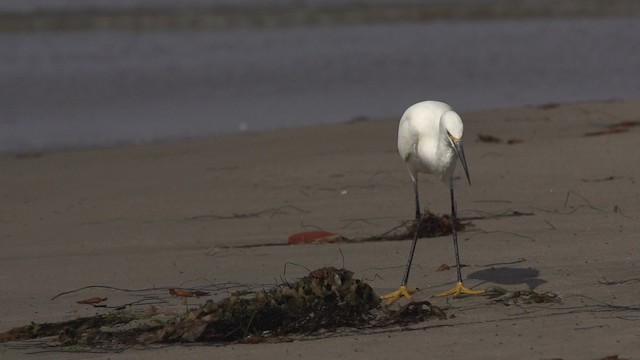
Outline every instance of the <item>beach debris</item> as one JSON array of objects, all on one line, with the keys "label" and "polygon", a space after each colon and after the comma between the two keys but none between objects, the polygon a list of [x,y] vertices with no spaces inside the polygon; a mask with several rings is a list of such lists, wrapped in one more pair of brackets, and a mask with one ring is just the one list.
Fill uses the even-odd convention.
[{"label": "beach debris", "polygon": [[549,291],[541,292],[537,292],[533,290],[527,290],[509,291],[498,286],[487,289],[484,295],[485,296],[492,300],[493,303],[499,303],[508,306],[519,304],[529,304],[552,303],[560,303],[560,297],[556,294]]},{"label": "beach debris", "polygon": [[[451,234],[451,221],[449,215],[440,215],[434,214],[425,209],[422,215],[422,219],[420,223],[420,230],[419,237],[426,238],[442,236]],[[365,238],[349,240],[344,240],[344,242],[384,241],[404,240],[413,238],[416,229],[416,225],[415,221],[406,221],[381,235]],[[456,220],[456,229],[459,231],[464,230],[471,222],[462,222],[458,217]]]},{"label": "beach debris", "polygon": [[602,182],[615,180],[624,178],[620,176],[608,176],[608,177],[592,179],[581,179],[582,182]]},{"label": "beach debris", "polygon": [[310,231],[301,232],[293,234],[288,237],[288,243],[291,244],[322,243],[331,243],[338,242],[344,239],[343,237],[334,233],[322,230],[316,230]]},{"label": "beach debris", "polygon": [[480,142],[493,143],[500,143],[502,140],[499,138],[495,136],[486,134],[478,134],[478,139]]},{"label": "beach debris", "polygon": [[552,109],[557,108],[561,105],[557,103],[545,103],[547,104],[543,104],[536,107],[539,109],[544,110],[548,110]]},{"label": "beach debris", "polygon": [[614,280],[610,281],[605,278],[598,279],[598,283],[605,285],[617,285],[635,283],[640,283],[640,278],[633,278],[621,280]]},{"label": "beach debris", "polygon": [[440,265],[436,270],[437,271],[445,271],[450,270],[450,266],[444,263]]},{"label": "beach debris", "polygon": [[611,355],[600,359],[598,360],[630,360],[626,358],[622,358],[617,355]]},{"label": "beach debris", "polygon": [[441,309],[432,305],[427,301],[420,301],[416,302],[411,302],[403,306],[399,310],[389,313],[389,320],[399,324],[406,325],[413,324],[428,320],[431,317],[436,317],[441,320],[446,320],[448,317]]},{"label": "beach debris", "polygon": [[[432,319],[447,319],[446,313],[426,301],[411,303],[397,310],[381,306],[380,298],[367,283],[354,277],[354,273],[346,269],[325,267],[313,271],[294,283],[285,283],[268,289],[238,291],[217,302],[210,300],[182,314],[161,311],[155,306],[149,311],[135,313],[130,310],[115,310],[109,313],[57,323],[32,324],[12,329],[0,335],[0,342],[27,340],[38,338],[49,338],[50,345],[83,350],[97,348],[115,351],[138,345],[184,342],[203,342],[221,344],[236,342],[256,343],[289,341],[296,338],[317,336],[340,329],[377,329],[392,326],[404,326]],[[173,293],[187,297],[196,297],[196,292],[173,288]]]},{"label": "beach debris", "polygon": [[177,297],[185,298],[190,297],[194,297],[198,298],[202,296],[206,296],[210,294],[208,292],[198,291],[190,291],[188,290],[171,288],[169,291],[170,295]]},{"label": "beach debris", "polygon": [[638,126],[640,126],[640,120],[627,120],[617,123],[613,124],[608,126],[608,128],[614,128],[623,127],[628,128]]},{"label": "beach debris", "polygon": [[479,216],[468,216],[462,219],[463,220],[468,221],[473,220],[477,220],[494,219],[508,217],[531,216],[535,215],[535,213],[526,212],[522,212],[517,210],[508,210],[494,215],[492,214],[483,214]]},{"label": "beach debris", "polygon": [[[502,141],[501,139],[495,136],[486,134],[478,134],[478,141],[488,143],[501,143]],[[520,139],[513,138],[506,141],[508,145],[518,144],[524,142],[524,141]]]},{"label": "beach debris", "polygon": [[587,137],[594,136],[600,136],[605,135],[616,134],[624,132],[626,132],[629,130],[626,128],[609,128],[611,129],[606,129],[604,130],[587,133],[586,132],[583,136]]},{"label": "beach debris", "polygon": [[0,343],[6,342],[27,340],[39,338],[58,337],[57,341],[52,340],[61,346],[67,346],[71,344],[84,343],[93,343],[98,340],[97,338],[101,328],[119,325],[128,323],[134,320],[133,315],[119,311],[110,314],[76,319],[57,323],[33,323],[23,326],[14,328],[6,332],[0,334]]},{"label": "beach debris", "polygon": [[[327,231],[321,230],[312,231],[297,233],[290,236],[288,240],[288,244],[325,243],[353,243],[373,241],[386,241],[405,240],[414,236],[416,226],[415,221],[406,221],[381,235],[363,238],[347,238]],[[451,221],[449,215],[438,215],[424,210],[420,228],[420,232],[419,236],[423,238],[443,236],[451,234]],[[464,230],[470,222],[463,223],[459,218],[456,222],[456,229],[459,231]]]},{"label": "beach debris", "polygon": [[79,301],[75,302],[78,304],[85,304],[94,305],[98,304],[107,300],[107,298],[95,297],[92,298]]},{"label": "beach debris", "polygon": [[[421,222],[420,223],[419,236],[420,238],[427,237],[434,237],[443,236],[451,234],[451,219],[449,215],[437,215],[425,210]],[[416,230],[416,224],[414,223],[408,228],[406,237],[412,237]],[[456,230],[461,231],[465,229],[465,225],[458,219],[456,219]]]},{"label": "beach debris", "polygon": [[640,125],[640,121],[630,120],[626,120],[614,124],[608,125],[604,130],[586,133],[582,136],[588,137],[589,136],[600,136],[604,135],[617,134],[629,131],[630,128]]},{"label": "beach debris", "polygon": [[[380,235],[358,238],[348,238],[338,234],[323,230],[315,230],[296,233],[289,236],[286,244],[290,245],[307,244],[340,243],[354,243],[378,241],[390,241],[405,240],[414,236],[416,226],[414,220],[409,220],[401,223]],[[434,214],[425,209],[422,215],[420,237],[425,238],[442,236],[451,234],[450,216]],[[481,216],[471,218],[457,219],[455,228],[459,231],[463,230],[472,223],[468,220],[483,219],[487,217]],[[215,255],[222,251],[231,248],[227,246],[223,247],[215,247],[208,249],[205,253],[208,255]],[[511,211],[507,214],[498,215],[495,217],[510,216],[534,215],[531,213],[523,213],[516,211]],[[232,246],[234,248],[248,248],[266,245],[262,243],[260,244],[253,244]],[[271,246],[284,245],[281,242],[265,244]],[[348,221],[355,221],[351,219]]]}]

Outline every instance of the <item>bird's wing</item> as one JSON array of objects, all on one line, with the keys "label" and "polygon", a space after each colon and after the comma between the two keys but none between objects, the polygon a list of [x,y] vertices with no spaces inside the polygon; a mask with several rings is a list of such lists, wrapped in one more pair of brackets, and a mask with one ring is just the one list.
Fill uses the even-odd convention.
[{"label": "bird's wing", "polygon": [[401,157],[404,161],[408,161],[411,156],[417,153],[418,138],[419,139],[417,131],[413,127],[408,117],[403,117],[401,120],[398,131],[398,150]]}]

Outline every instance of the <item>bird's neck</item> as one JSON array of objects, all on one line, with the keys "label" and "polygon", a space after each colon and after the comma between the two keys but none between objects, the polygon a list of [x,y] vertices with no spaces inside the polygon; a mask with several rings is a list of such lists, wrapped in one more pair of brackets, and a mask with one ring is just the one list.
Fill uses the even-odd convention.
[{"label": "bird's neck", "polygon": [[439,138],[440,139],[437,143],[437,147],[436,152],[437,155],[445,155],[452,151],[451,147],[448,140],[447,141],[448,136],[447,132],[442,121],[440,119],[438,128]]},{"label": "bird's neck", "polygon": [[454,150],[450,144],[448,139],[448,135],[441,121],[440,125],[438,130],[440,134],[440,141],[438,141],[436,151],[436,158],[442,160],[441,163],[447,165],[447,168],[454,160],[455,154]]}]

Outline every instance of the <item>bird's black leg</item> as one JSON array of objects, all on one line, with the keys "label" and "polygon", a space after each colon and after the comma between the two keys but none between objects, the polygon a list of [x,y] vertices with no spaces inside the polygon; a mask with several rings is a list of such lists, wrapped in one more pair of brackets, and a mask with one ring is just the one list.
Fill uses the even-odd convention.
[{"label": "bird's black leg", "polygon": [[450,182],[451,210],[451,228],[453,239],[454,248],[456,264],[457,278],[457,284],[453,289],[442,292],[435,295],[436,297],[451,296],[449,295],[457,296],[461,294],[476,295],[483,294],[485,290],[471,290],[465,287],[462,282],[461,267],[459,256],[458,243],[457,237],[456,222],[456,204],[454,195],[453,182],[453,177]]},{"label": "bird's black leg", "polygon": [[415,196],[416,214],[416,229],[412,243],[405,271],[401,285],[398,290],[385,295],[381,296],[381,300],[387,300],[387,305],[390,305],[401,298],[405,298],[411,301],[411,297],[418,289],[407,289],[407,284],[414,254],[418,238],[421,219],[419,201],[417,177],[413,178],[413,183]]},{"label": "bird's black leg", "polygon": [[416,229],[412,243],[404,275],[401,286],[406,286],[408,281],[409,276],[413,258],[418,239],[421,222],[421,216],[419,200],[418,185],[417,179],[414,179],[413,182],[414,191],[415,195],[416,214]]},{"label": "bird's black leg", "polygon": [[416,209],[415,213],[416,221],[417,223],[421,218],[421,211],[419,201],[418,185],[417,178],[413,183],[415,198],[415,203]]},{"label": "bird's black leg", "polygon": [[457,277],[457,282],[462,282],[461,267],[459,257],[459,253],[457,236],[456,223],[457,222],[456,217],[456,205],[454,195],[454,191],[453,182],[452,180],[450,186],[451,208],[451,228],[453,240],[455,256],[456,263]]}]

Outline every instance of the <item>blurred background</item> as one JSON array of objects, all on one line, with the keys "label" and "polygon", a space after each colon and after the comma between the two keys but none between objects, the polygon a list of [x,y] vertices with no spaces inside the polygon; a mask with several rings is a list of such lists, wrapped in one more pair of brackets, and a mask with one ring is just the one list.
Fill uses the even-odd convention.
[{"label": "blurred background", "polygon": [[305,125],[394,117],[399,118],[406,107],[424,99],[444,100],[460,110],[482,109],[574,101],[640,98],[640,1],[634,0],[440,0],[417,1],[293,0],[1,0],[0,5],[0,152],[21,152],[182,139]]}]

